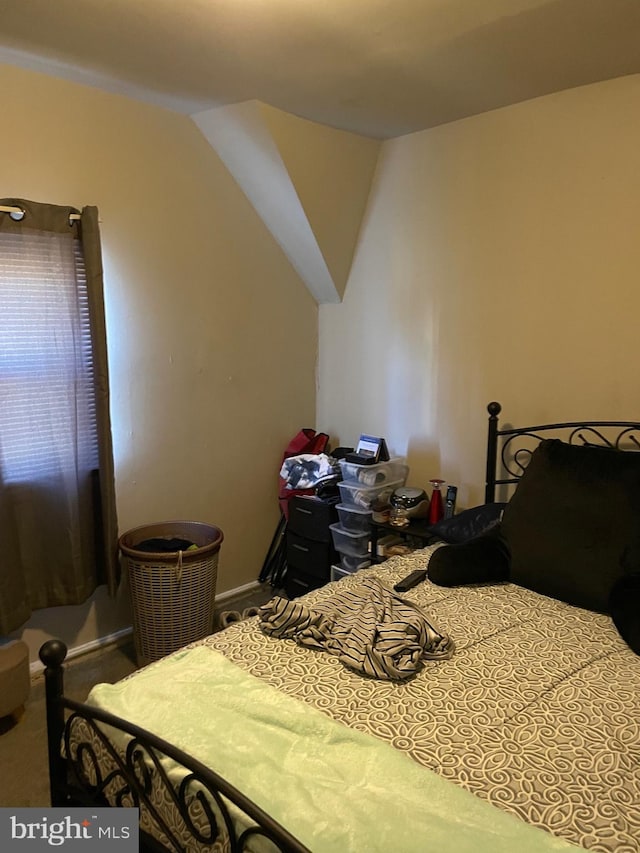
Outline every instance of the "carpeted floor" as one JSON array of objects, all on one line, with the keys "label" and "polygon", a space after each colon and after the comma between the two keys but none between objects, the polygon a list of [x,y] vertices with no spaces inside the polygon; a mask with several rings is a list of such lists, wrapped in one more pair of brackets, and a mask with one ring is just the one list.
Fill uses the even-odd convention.
[{"label": "carpeted floor", "polygon": [[[50,805],[48,776],[45,703],[44,696],[44,679],[41,675],[33,681],[29,698],[22,713],[15,720],[11,717],[0,719],[0,807],[42,807]],[[93,685],[102,682],[114,682],[137,669],[132,641],[88,654],[69,662],[65,668],[65,693],[68,697],[83,701]],[[236,599],[228,599],[216,609],[216,627],[220,611],[239,610],[260,605],[279,593],[267,584]]]}]

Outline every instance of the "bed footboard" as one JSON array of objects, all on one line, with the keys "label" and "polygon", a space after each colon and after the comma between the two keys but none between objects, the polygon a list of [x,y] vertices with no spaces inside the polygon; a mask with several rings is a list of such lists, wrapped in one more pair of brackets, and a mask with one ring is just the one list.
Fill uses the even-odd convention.
[{"label": "bed footboard", "polygon": [[45,681],[50,793],[52,806],[88,805],[139,808],[141,849],[154,851],[221,850],[239,851],[262,849],[284,853],[311,853],[308,849],[241,792],[212,770],[178,748],[147,731],[100,709],[65,697],[63,671],[67,648],[60,640],[50,640],[40,648],[40,657],[45,667]]}]

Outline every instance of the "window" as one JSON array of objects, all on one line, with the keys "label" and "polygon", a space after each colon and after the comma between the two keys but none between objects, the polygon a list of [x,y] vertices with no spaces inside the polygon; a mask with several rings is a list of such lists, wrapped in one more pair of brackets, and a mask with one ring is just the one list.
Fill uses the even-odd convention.
[{"label": "window", "polygon": [[70,208],[10,199],[0,201],[0,525],[3,547],[0,551],[0,635],[22,626],[34,609],[84,602],[98,584],[106,582],[113,593],[117,582],[117,532],[109,408],[108,382],[99,233],[96,208],[85,208],[81,214]]},{"label": "window", "polygon": [[56,234],[29,234],[19,238],[13,234],[0,233],[0,397],[0,467],[4,484],[44,480],[69,467],[89,472],[98,468],[98,454],[93,361],[86,276],[80,241],[69,235],[63,240]]}]

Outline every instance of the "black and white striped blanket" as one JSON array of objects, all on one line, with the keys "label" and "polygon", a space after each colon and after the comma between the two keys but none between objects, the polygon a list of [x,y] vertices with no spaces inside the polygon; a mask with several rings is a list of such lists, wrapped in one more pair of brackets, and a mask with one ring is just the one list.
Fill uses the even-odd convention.
[{"label": "black and white striped blanket", "polygon": [[290,639],[301,645],[322,650],[335,655],[350,669],[373,678],[392,680],[404,680],[416,674],[422,667],[424,660],[448,659],[453,653],[453,642],[434,627],[425,613],[416,605],[390,591],[376,577],[368,577],[355,587],[338,585],[335,593],[312,609],[300,600],[289,600],[276,596],[259,609],[260,624],[264,633],[277,638]]}]

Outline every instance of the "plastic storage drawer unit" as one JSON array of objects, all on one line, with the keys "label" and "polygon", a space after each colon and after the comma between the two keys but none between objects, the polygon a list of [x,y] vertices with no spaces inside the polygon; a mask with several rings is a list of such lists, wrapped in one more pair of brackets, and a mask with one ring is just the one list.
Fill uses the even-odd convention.
[{"label": "plastic storage drawer unit", "polygon": [[358,556],[367,557],[369,550],[369,540],[370,536],[369,531],[358,533],[352,533],[346,530],[339,524],[335,524],[330,526],[333,542],[335,547],[340,553],[358,557]]},{"label": "plastic storage drawer unit", "polygon": [[405,462],[403,457],[395,457],[391,460],[371,465],[365,465],[349,462],[343,459],[339,460],[343,481],[355,483],[366,486],[381,486],[388,482],[394,482],[399,480],[406,481],[409,469]]},{"label": "plastic storage drawer unit", "polygon": [[[345,577],[349,577],[357,573],[361,569],[366,568],[371,564],[368,560],[363,562],[361,558],[350,558],[343,554],[339,565],[334,563],[330,569],[331,575],[330,579],[334,582],[339,580]],[[347,562],[349,560],[353,561],[351,563]]]},{"label": "plastic storage drawer unit", "polygon": [[340,556],[340,568],[349,573],[354,573],[371,565],[370,554],[353,556],[353,555],[338,552]]},{"label": "plastic storage drawer unit", "polygon": [[344,577],[348,577],[353,573],[337,565],[332,565],[330,569],[330,580],[333,582],[340,580]]},{"label": "plastic storage drawer unit", "polygon": [[342,564],[338,565],[331,565],[331,581],[333,582],[341,580],[342,578],[349,577],[357,573],[358,569],[344,568]]},{"label": "plastic storage drawer unit", "polygon": [[337,504],[336,507],[341,524],[343,528],[351,533],[369,533],[371,524],[372,514],[371,510],[352,505]]},{"label": "plastic storage drawer unit", "polygon": [[343,481],[338,483],[338,487],[340,491],[342,505],[358,507],[362,509],[370,509],[375,502],[379,501],[388,502],[394,490],[403,485],[403,480],[399,480],[376,486],[363,486],[358,483],[347,482]]}]

